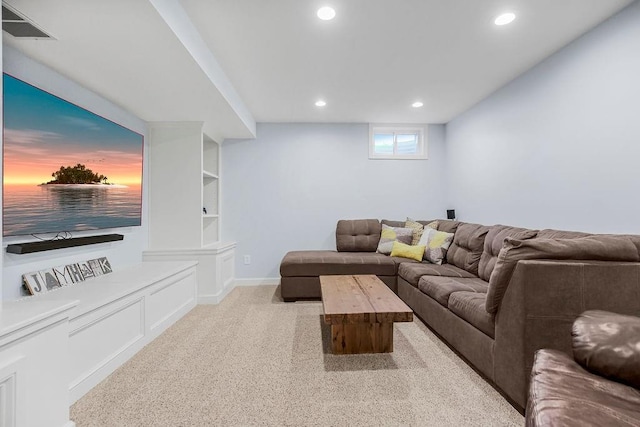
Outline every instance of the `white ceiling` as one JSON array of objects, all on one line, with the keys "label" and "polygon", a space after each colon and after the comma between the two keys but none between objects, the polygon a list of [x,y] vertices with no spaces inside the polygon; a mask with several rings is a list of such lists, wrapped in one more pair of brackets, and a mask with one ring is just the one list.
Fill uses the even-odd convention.
[{"label": "white ceiling", "polygon": [[[189,51],[151,4],[182,5],[186,14],[182,23],[194,26],[257,122],[355,122],[440,123],[448,121],[633,1],[629,0],[399,0],[180,0],[11,0],[7,1],[57,38],[53,41],[17,40],[5,34],[4,41],[146,120],[204,120],[210,133],[222,137],[248,137],[253,131],[237,114],[238,108]],[[502,11],[514,11],[518,17],[510,26],[496,27],[492,19]],[[338,13],[333,21],[319,21],[314,12],[326,3],[334,7]],[[328,104],[321,110],[313,105],[319,97]],[[419,99],[425,107],[416,110],[409,105]]]},{"label": "white ceiling", "polygon": [[251,137],[251,132],[237,115],[233,108],[207,76],[148,0],[10,0],[5,2],[24,14],[57,40],[39,40],[17,39],[3,32],[3,43],[15,48],[117,104],[146,121],[204,121],[207,134],[218,140],[228,136]]}]

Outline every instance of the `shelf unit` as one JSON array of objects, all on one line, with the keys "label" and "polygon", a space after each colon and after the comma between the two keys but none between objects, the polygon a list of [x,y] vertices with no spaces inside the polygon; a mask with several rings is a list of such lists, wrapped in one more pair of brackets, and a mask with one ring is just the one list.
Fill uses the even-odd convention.
[{"label": "shelf unit", "polygon": [[221,157],[220,144],[203,133],[203,122],[154,122],[149,124],[149,249],[143,253],[143,260],[157,261],[195,260],[199,262],[197,269],[199,302],[217,302],[229,291],[233,276],[235,242],[220,242],[221,216],[220,205]]},{"label": "shelf unit", "polygon": [[219,196],[220,186],[219,173],[220,167],[219,144],[203,133],[202,142],[202,203],[203,207],[202,222],[202,239],[201,246],[206,247],[218,242],[220,233],[219,208]]},{"label": "shelf unit", "polygon": [[220,211],[219,207],[220,179],[220,147],[218,143],[203,133],[201,122],[163,122],[150,124],[149,170],[150,174],[149,194],[150,200],[150,249],[189,249],[210,247],[220,242]]}]

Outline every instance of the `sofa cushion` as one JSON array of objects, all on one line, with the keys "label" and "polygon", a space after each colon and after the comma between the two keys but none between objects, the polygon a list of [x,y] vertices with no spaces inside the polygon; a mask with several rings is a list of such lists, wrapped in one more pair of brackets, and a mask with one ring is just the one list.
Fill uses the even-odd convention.
[{"label": "sofa cushion", "polygon": [[489,227],[477,224],[461,223],[458,227],[455,233],[453,242],[450,247],[447,253],[447,262],[465,270],[476,276],[478,275],[478,265],[483,250],[485,237],[489,230]]},{"label": "sofa cushion", "polygon": [[398,241],[405,244],[410,244],[414,232],[409,228],[405,228],[391,227],[383,224],[379,243],[377,247],[377,252],[386,255],[390,255],[395,241]]},{"label": "sofa cushion", "polygon": [[471,274],[455,266],[449,264],[437,265],[426,262],[420,263],[404,262],[398,266],[398,276],[403,278],[406,281],[416,287],[421,277],[425,275],[447,277],[457,277],[476,278]]},{"label": "sofa cushion", "polygon": [[381,226],[377,219],[359,219],[357,220],[342,220],[338,221],[336,229],[336,247],[338,252],[375,252],[379,243],[381,231]]},{"label": "sofa cushion", "polygon": [[[462,223],[458,221],[441,219],[434,220],[418,220],[417,222],[425,226],[434,222],[437,222],[437,230],[446,232],[451,233],[455,233],[458,227]],[[400,221],[386,220],[384,219],[380,221],[382,225],[387,225],[393,227],[404,227],[406,223],[405,221]]]},{"label": "sofa cushion", "polygon": [[282,277],[313,277],[323,275],[373,274],[381,276],[393,276],[396,271],[396,265],[393,260],[386,256],[372,252],[349,252],[321,251],[294,251],[286,254],[281,263],[280,268],[280,273]]},{"label": "sofa cushion", "polygon": [[[382,219],[381,222],[380,220],[381,225],[386,225],[392,227],[401,227],[399,228],[405,227],[406,223],[406,221],[399,221]],[[426,225],[422,222],[424,221],[417,221],[423,225]]]},{"label": "sofa cushion", "polygon": [[636,246],[636,248],[640,254],[640,235],[619,235],[619,237],[625,237],[630,239],[632,243]]},{"label": "sofa cushion", "polygon": [[498,258],[490,278],[486,309],[490,313],[496,313],[518,261],[529,259],[585,260],[606,261],[623,261],[636,262],[640,260],[640,256],[634,243],[628,238],[618,236],[592,235],[592,236],[564,239],[549,239],[537,238],[526,240],[518,240],[506,237],[503,249],[499,253]]},{"label": "sofa cushion", "polygon": [[457,230],[460,224],[463,224],[459,221],[449,220],[438,220],[438,229],[439,231],[443,231],[449,233],[455,233]]},{"label": "sofa cushion", "polygon": [[423,255],[424,259],[432,263],[440,265],[446,257],[446,253],[452,242],[455,234],[439,231],[433,229],[425,228],[424,232],[418,244],[418,245],[426,247]]},{"label": "sofa cushion", "polygon": [[485,238],[483,251],[479,263],[478,274],[481,279],[488,281],[495,265],[499,253],[503,246],[505,237],[509,237],[521,240],[525,240],[536,236],[538,230],[532,230],[501,225],[491,226]]},{"label": "sofa cushion", "polygon": [[422,276],[418,283],[418,289],[438,302],[446,308],[449,303],[449,298],[452,293],[462,291],[485,293],[487,292],[488,284],[484,281],[478,278],[438,277],[440,276]]},{"label": "sofa cushion", "polygon": [[449,296],[448,306],[449,310],[475,327],[483,332],[491,338],[495,338],[495,317],[487,312],[485,308],[487,295],[484,293],[461,291],[463,292],[454,292]]},{"label": "sofa cushion", "polygon": [[572,330],[574,359],[585,368],[590,371],[608,378],[619,381],[640,389],[640,317],[624,315],[597,310],[585,311],[575,320]]},{"label": "sofa cushion", "polygon": [[400,266],[405,263],[410,264],[408,263],[418,264],[418,266],[420,262],[418,261],[402,257],[397,257],[389,256],[388,258],[395,263],[395,275],[397,275],[399,270]]},{"label": "sofa cushion", "polygon": [[553,238],[570,239],[589,236],[590,234],[582,232],[561,230],[549,229],[543,229],[538,232],[537,237],[540,238]]},{"label": "sofa cushion", "polygon": [[608,380],[602,377],[589,373],[567,355],[557,350],[542,349],[536,352],[532,369],[526,415],[526,426],[640,426],[640,392],[629,386]]},{"label": "sofa cushion", "polygon": [[397,257],[415,260],[416,261],[422,261],[425,251],[425,246],[415,245],[409,245],[396,241],[393,244],[392,250],[390,256],[393,257]]}]

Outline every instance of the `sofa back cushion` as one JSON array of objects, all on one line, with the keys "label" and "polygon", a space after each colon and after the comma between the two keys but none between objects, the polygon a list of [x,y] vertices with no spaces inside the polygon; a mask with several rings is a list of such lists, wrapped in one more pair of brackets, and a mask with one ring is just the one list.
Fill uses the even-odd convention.
[{"label": "sofa back cushion", "polygon": [[[388,220],[384,219],[380,221],[382,225],[387,225],[391,227],[402,228],[406,226],[406,221],[402,221]],[[421,224],[424,226],[438,220],[431,220],[427,221],[423,220],[417,220],[419,221],[414,221]]]},{"label": "sofa back cushion", "polygon": [[[449,233],[455,233],[458,227],[462,223],[459,221],[440,219],[434,219],[432,220],[420,220],[416,221],[424,226],[437,221],[438,224],[437,229],[439,231],[443,231]],[[405,227],[406,221],[396,221],[383,219],[380,224],[387,225],[393,227]]]},{"label": "sofa back cushion", "polygon": [[589,236],[590,234],[582,232],[574,231],[570,231],[550,229],[543,229],[538,232],[537,237],[540,238],[570,239],[574,238],[585,237]]},{"label": "sofa back cushion", "polygon": [[460,223],[455,233],[453,242],[447,252],[447,262],[465,270],[477,276],[478,274],[478,266],[483,249],[485,237],[490,227],[477,224],[465,223]]},{"label": "sofa back cushion", "polygon": [[460,224],[463,224],[459,221],[449,220],[440,219],[439,221],[438,219],[438,231],[441,231],[449,233],[455,233]]},{"label": "sofa back cushion", "polygon": [[518,261],[533,259],[578,260],[613,261],[621,261],[636,262],[640,261],[640,255],[637,248],[629,238],[621,236],[593,235],[585,237],[565,239],[549,239],[535,238],[527,240],[518,240],[507,237],[498,258],[490,278],[486,304],[486,308],[489,313],[496,313],[507,288]]},{"label": "sofa back cushion", "polygon": [[381,222],[381,225],[386,225],[392,227],[400,228],[405,226],[406,221],[399,221],[382,219],[380,222]]},{"label": "sofa back cushion", "polygon": [[639,253],[640,253],[640,235],[620,235],[621,237],[625,237],[630,239],[631,241],[636,247]]},{"label": "sofa back cushion", "polygon": [[338,221],[336,229],[336,247],[338,252],[376,252],[381,234],[381,225],[377,219],[359,219],[355,220],[342,220]]},{"label": "sofa back cushion", "polygon": [[520,240],[525,240],[537,236],[537,230],[531,230],[523,228],[512,227],[503,225],[492,225],[485,238],[483,251],[479,263],[478,272],[478,276],[482,279],[488,282],[498,257],[498,255],[503,246],[505,238],[509,237]]}]

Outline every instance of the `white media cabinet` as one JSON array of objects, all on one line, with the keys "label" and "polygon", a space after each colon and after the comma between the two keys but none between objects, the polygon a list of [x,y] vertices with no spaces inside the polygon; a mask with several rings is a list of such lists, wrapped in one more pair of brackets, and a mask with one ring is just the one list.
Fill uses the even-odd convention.
[{"label": "white media cabinet", "polygon": [[40,426],[69,427],[75,425],[69,418],[69,406],[81,397],[194,307],[197,302],[196,261],[183,262],[147,262],[71,286],[58,289],[45,294],[16,301],[3,303],[0,310],[0,417],[0,426]]}]

